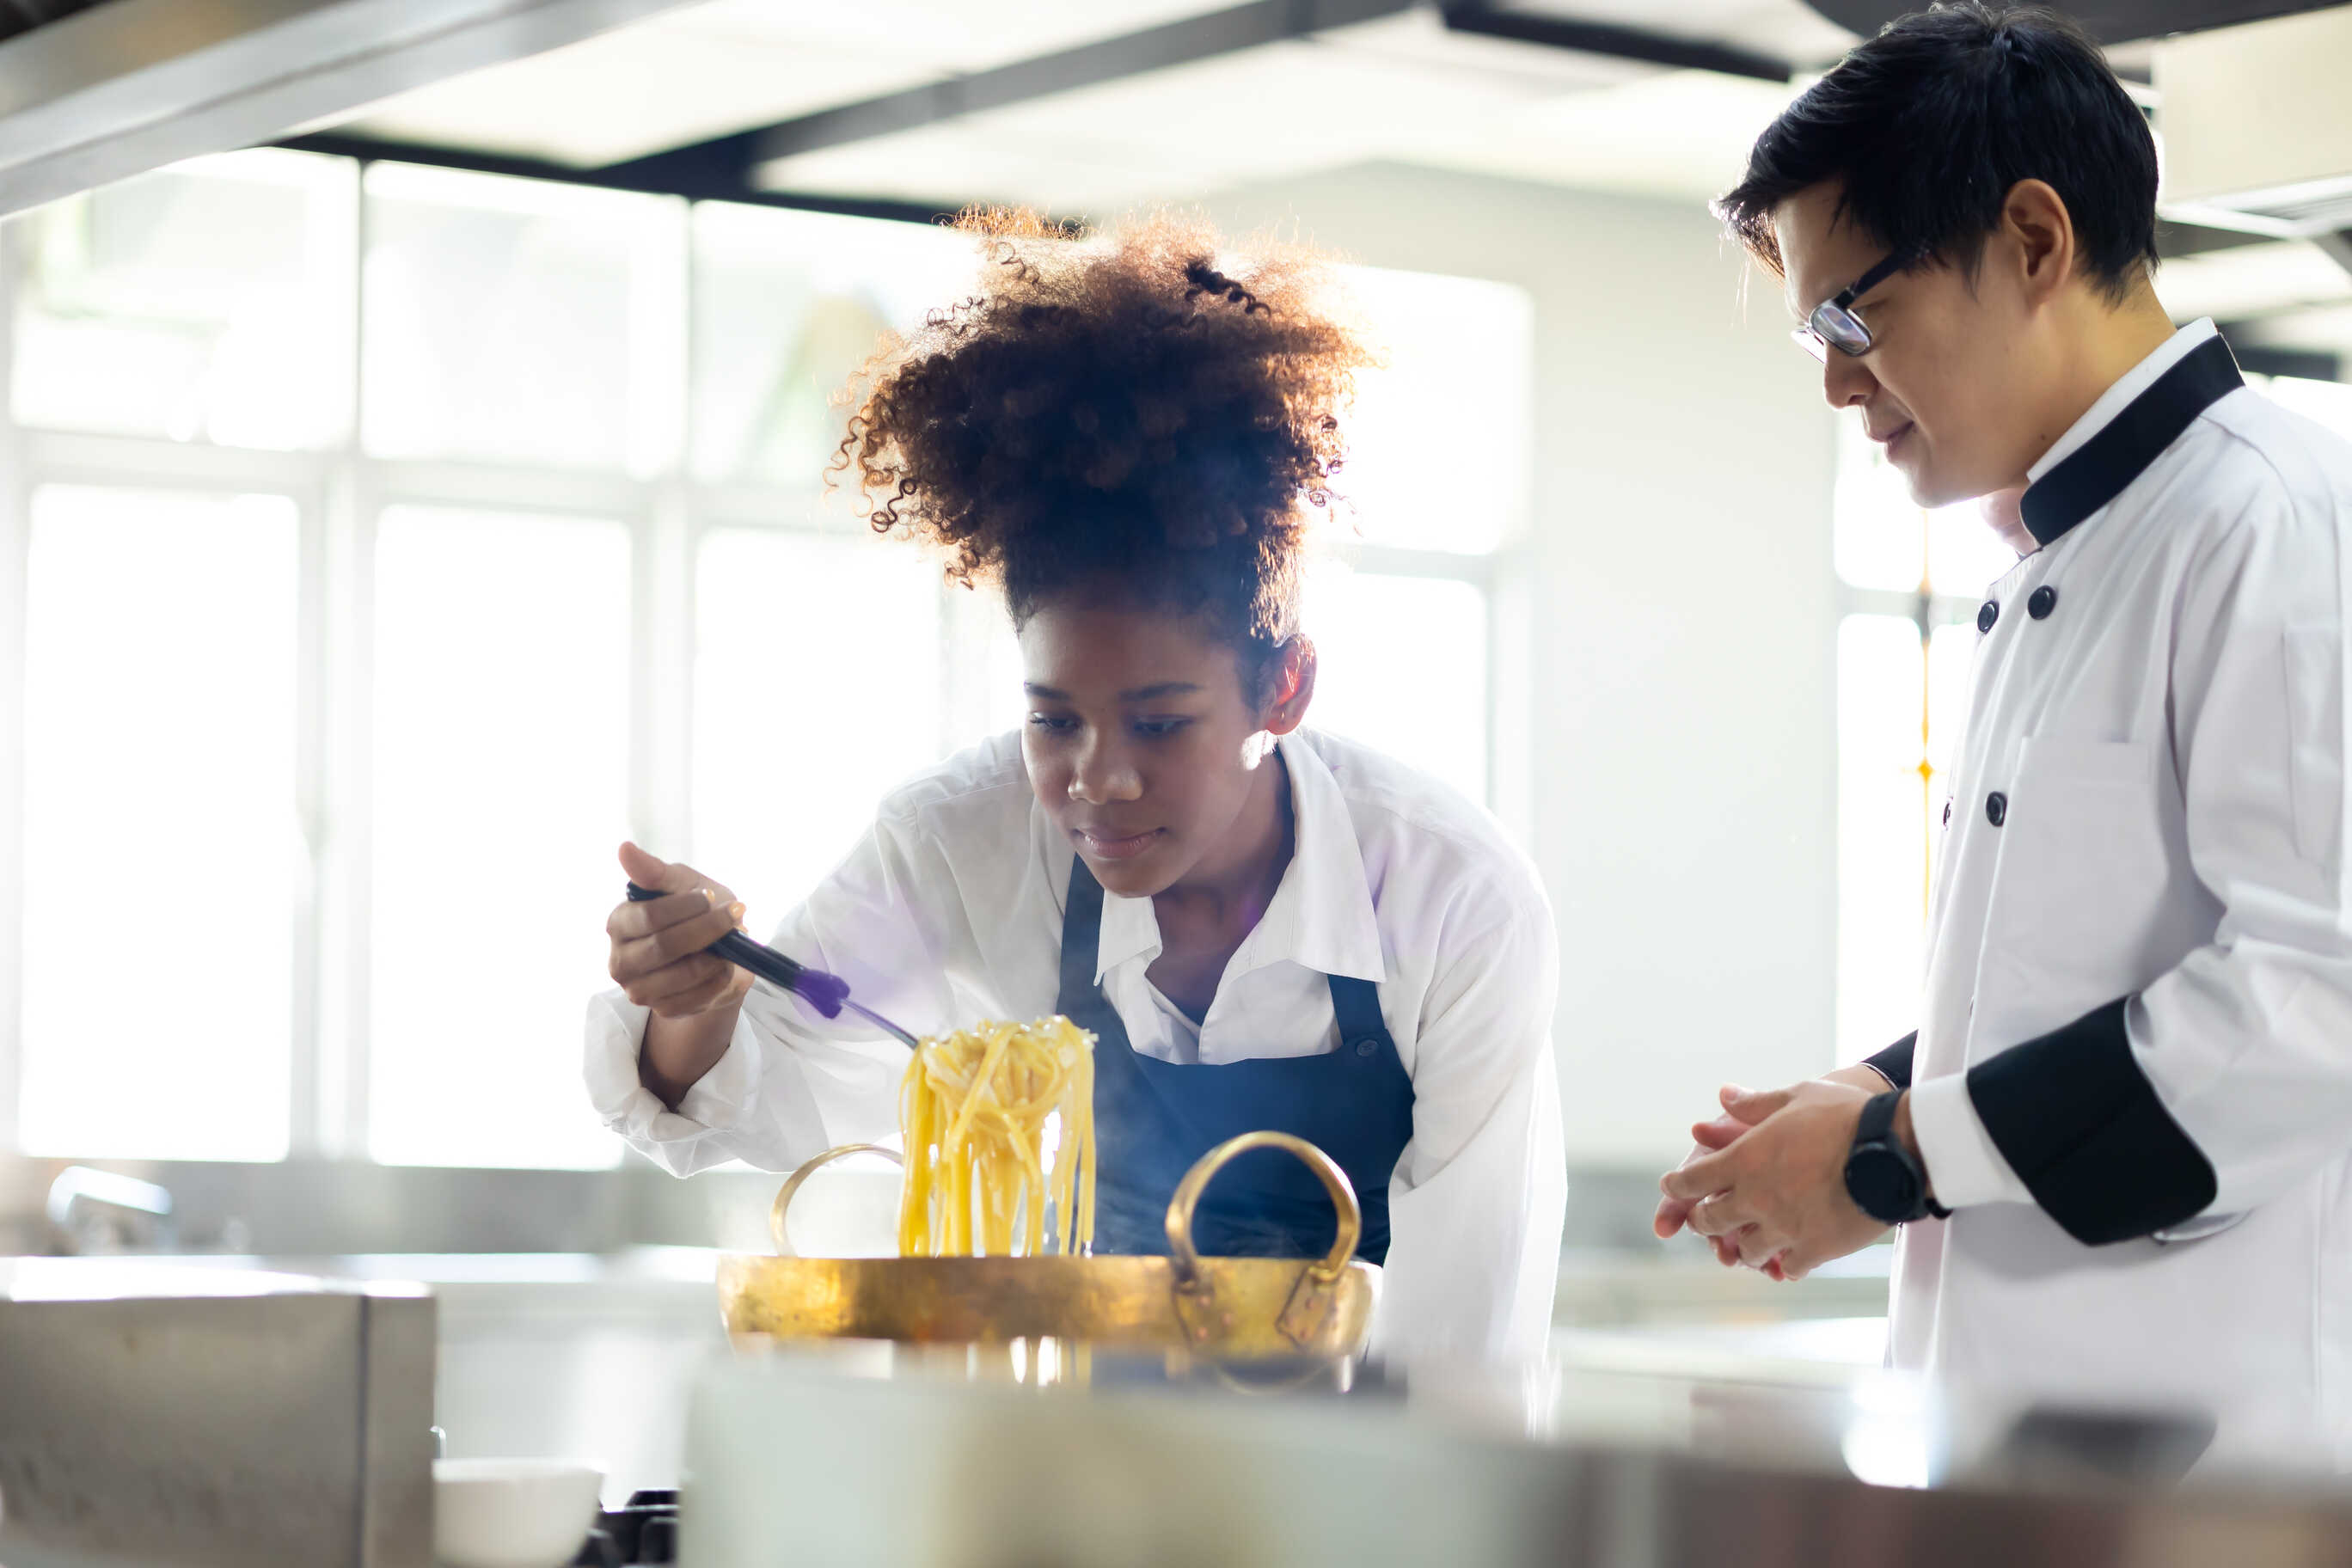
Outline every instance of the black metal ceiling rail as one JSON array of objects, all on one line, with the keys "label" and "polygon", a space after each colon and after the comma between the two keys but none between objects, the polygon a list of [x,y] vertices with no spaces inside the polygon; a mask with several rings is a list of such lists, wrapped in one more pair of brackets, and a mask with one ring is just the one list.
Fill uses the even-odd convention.
[{"label": "black metal ceiling rail", "polygon": [[1672,68],[1696,69],[1781,83],[1791,81],[1795,73],[1791,62],[1747,49],[1621,26],[1508,8],[1480,0],[1442,5],[1444,23],[1451,30]]},{"label": "black metal ceiling rail", "polygon": [[34,29],[90,7],[97,0],[0,0],[0,38],[10,37]]},{"label": "black metal ceiling rail", "polygon": [[631,167],[583,168],[541,160],[460,150],[330,132],[284,138],[272,144],[282,147],[361,160],[395,162],[628,192],[728,202],[929,225],[953,216],[953,210],[921,203],[880,199],[850,198],[765,190],[744,184],[664,177],[629,172]]},{"label": "black metal ceiling rail", "polygon": [[[944,214],[923,203],[839,198],[763,190],[754,182],[761,166],[790,155],[838,146],[1381,18],[1420,8],[1427,0],[1253,0],[1223,10],[592,169],[532,159],[395,142],[333,132],[284,139],[278,145],[361,158],[394,160],[593,186],[930,223]],[[1790,64],[1738,48],[1637,29],[1507,10],[1480,0],[1438,7],[1449,29],[1673,68],[1696,68],[1784,82],[1793,75]]]},{"label": "black metal ceiling rail", "polygon": [[648,178],[750,184],[758,166],[784,157],[882,136],[1185,64],[1190,64],[1415,9],[1422,0],[1255,0],[1248,4],[823,110],[614,165],[612,171]]}]

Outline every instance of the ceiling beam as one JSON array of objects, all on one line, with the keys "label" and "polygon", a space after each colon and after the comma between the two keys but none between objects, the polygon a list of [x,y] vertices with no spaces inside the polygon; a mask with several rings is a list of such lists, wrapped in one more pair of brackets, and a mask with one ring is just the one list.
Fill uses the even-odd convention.
[{"label": "ceiling beam", "polygon": [[1794,79],[1794,66],[1789,61],[1743,48],[1615,25],[1562,17],[1552,14],[1519,11],[1491,4],[1491,0],[1466,0],[1441,7],[1444,25],[1452,30],[1680,69],[1696,69],[1784,84]]},{"label": "ceiling beam", "polygon": [[2157,254],[2162,261],[2264,243],[2274,243],[2277,237],[2236,229],[2223,228],[2159,216],[2156,226]]},{"label": "ceiling beam", "polygon": [[108,0],[0,41],[0,216],[194,156],[247,145],[454,75],[567,45],[664,10],[677,0]]},{"label": "ceiling beam", "polygon": [[2314,243],[2336,263],[2348,272],[2352,272],[2352,228],[2314,237]]},{"label": "ceiling beam", "polygon": [[944,122],[968,115],[1224,56],[1414,9],[1421,0],[1257,0],[1246,4],[981,71],[958,76],[610,166],[610,173],[639,178],[751,185],[757,168],[782,158]]},{"label": "ceiling beam", "polygon": [[689,184],[639,176],[611,169],[584,168],[530,158],[482,153],[330,132],[283,138],[272,145],[368,162],[385,161],[693,200],[711,200],[933,225],[954,216],[954,210],[921,203],[796,194],[731,184]]}]

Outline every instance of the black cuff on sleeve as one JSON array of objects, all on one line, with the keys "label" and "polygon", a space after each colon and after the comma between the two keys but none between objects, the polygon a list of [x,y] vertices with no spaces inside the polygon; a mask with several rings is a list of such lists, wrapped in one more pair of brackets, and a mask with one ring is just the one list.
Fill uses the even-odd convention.
[{"label": "black cuff on sleeve", "polygon": [[1902,1089],[1911,1086],[1913,1058],[1918,1036],[1916,1031],[1881,1051],[1865,1058],[1865,1063],[1884,1076],[1895,1089]]},{"label": "black cuff on sleeve", "polygon": [[1968,1072],[1969,1093],[1988,1133],[2040,1205],[2073,1237],[2089,1246],[2140,1238],[2205,1211],[2217,1194],[2217,1178],[2209,1160],[2167,1111],[2132,1053],[2124,1019],[2128,998],[2104,1005],[2074,1022],[1986,1059]]}]

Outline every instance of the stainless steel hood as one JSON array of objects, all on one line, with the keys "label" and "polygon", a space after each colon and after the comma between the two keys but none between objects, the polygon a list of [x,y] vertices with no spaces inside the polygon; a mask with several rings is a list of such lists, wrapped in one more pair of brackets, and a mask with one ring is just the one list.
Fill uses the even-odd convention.
[{"label": "stainless steel hood", "polygon": [[679,0],[105,0],[0,40],[0,216],[193,155],[246,146],[467,71],[554,48],[671,7]]}]

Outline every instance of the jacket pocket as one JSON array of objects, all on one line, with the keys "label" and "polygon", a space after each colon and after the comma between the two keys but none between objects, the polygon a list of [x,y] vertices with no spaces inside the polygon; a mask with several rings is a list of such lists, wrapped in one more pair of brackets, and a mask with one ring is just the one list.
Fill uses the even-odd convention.
[{"label": "jacket pocket", "polygon": [[2040,736],[2023,740],[2008,799],[1988,912],[1976,1033],[1998,1048],[2056,1026],[2094,1007],[2137,990],[2179,955],[2169,907],[2173,866],[2159,796],[2170,785],[2159,751],[2150,744]]}]

